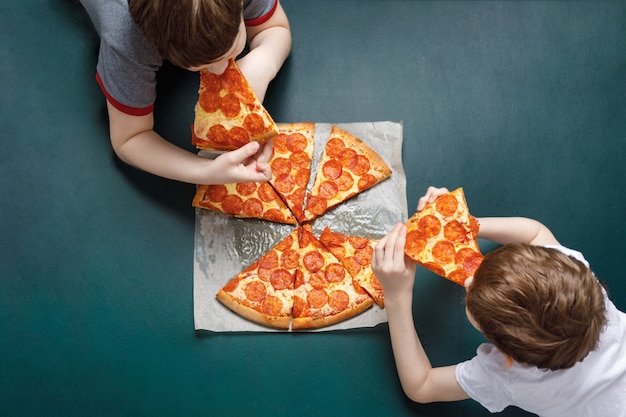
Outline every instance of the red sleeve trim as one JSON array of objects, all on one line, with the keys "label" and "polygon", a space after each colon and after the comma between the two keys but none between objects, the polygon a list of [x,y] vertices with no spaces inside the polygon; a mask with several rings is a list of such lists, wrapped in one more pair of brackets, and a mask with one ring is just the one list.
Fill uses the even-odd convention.
[{"label": "red sleeve trim", "polygon": [[275,0],[274,4],[271,10],[267,13],[266,14],[253,19],[249,19],[244,22],[246,26],[257,26],[262,24],[266,22],[272,17],[276,10],[278,5],[278,0]]},{"label": "red sleeve trim", "polygon": [[107,100],[117,109],[126,114],[134,116],[144,116],[150,114],[154,108],[154,104],[143,108],[130,107],[119,102],[112,97],[105,88],[101,78],[98,72],[96,72],[96,80],[100,87]]}]

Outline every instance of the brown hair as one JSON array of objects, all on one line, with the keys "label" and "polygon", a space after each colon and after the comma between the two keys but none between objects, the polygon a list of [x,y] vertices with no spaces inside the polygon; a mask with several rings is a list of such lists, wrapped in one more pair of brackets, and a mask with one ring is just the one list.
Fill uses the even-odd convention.
[{"label": "brown hair", "polygon": [[210,63],[224,56],[231,48],[238,33],[242,17],[243,4],[241,0],[128,0],[130,13],[133,19],[138,25],[146,37],[163,57],[175,65],[186,68],[202,66]]},{"label": "brown hair", "polygon": [[581,262],[555,249],[523,244],[509,244],[501,247],[486,255],[476,273],[466,295],[466,307],[482,332],[495,346],[518,362],[535,366],[541,369],[559,370],[569,368],[585,358],[596,346],[601,331],[606,321],[605,315],[604,296],[600,284],[593,273]]}]

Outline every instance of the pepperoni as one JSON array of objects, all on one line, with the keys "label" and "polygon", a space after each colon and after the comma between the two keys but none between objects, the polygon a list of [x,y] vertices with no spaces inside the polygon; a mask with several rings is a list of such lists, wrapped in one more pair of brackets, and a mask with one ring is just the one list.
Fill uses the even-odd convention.
[{"label": "pepperoni", "polygon": [[362,267],[362,265],[354,258],[356,257],[348,257],[344,259],[343,258],[343,262],[350,275],[354,277],[361,271]]},{"label": "pepperoni", "polygon": [[281,299],[277,297],[269,295],[263,301],[261,305],[261,311],[265,314],[271,316],[279,316],[283,309],[283,303]]},{"label": "pepperoni", "polygon": [[288,149],[293,153],[303,152],[307,148],[308,142],[306,138],[303,134],[299,133],[292,133],[287,137],[286,144]]},{"label": "pepperoni", "polygon": [[210,127],[207,133],[207,137],[215,144],[224,146],[229,143],[229,133],[224,126],[220,124],[217,124]]},{"label": "pepperoni", "polygon": [[417,230],[412,230],[407,233],[406,237],[405,250],[407,254],[411,254],[415,255],[421,252],[425,249],[427,242],[426,238]]},{"label": "pepperoni", "polygon": [[374,274],[371,276],[370,285],[373,286],[371,287],[377,291],[381,291],[382,290],[382,286]]},{"label": "pepperoni", "polygon": [[298,296],[294,296],[292,312],[293,317],[304,317],[309,315],[310,314],[306,303],[302,298]]},{"label": "pepperoni", "polygon": [[328,249],[339,259],[340,259],[344,258],[346,254],[346,249],[341,246],[330,246]]},{"label": "pepperoni", "polygon": [[263,214],[263,204],[259,199],[255,198],[250,198],[243,203],[242,211],[246,216],[251,217],[257,217]]},{"label": "pepperoni", "polygon": [[270,278],[270,282],[273,288],[277,290],[282,290],[291,288],[293,285],[293,275],[288,271],[284,269],[278,269],[273,271]]},{"label": "pepperoni", "polygon": [[272,269],[258,267],[257,272],[258,277],[263,281],[267,282],[268,281],[270,280],[272,272]]},{"label": "pepperoni", "polygon": [[479,222],[476,217],[475,217],[471,215],[469,217],[469,223],[470,230],[473,236],[477,238],[478,234],[480,226]]},{"label": "pepperoni", "polygon": [[288,174],[281,174],[276,177],[274,181],[274,186],[277,192],[284,194],[289,193],[295,186],[295,182],[293,178]]},{"label": "pepperoni", "polygon": [[311,251],[304,255],[303,260],[304,265],[309,272],[313,273],[319,271],[323,267],[324,263],[324,258],[319,252]]},{"label": "pepperoni", "polygon": [[222,83],[222,88],[230,92],[235,92],[241,90],[241,86],[245,85],[242,74],[233,67],[229,66],[222,74],[221,76],[218,76]]},{"label": "pepperoni", "polygon": [[358,183],[358,189],[361,191],[366,189],[376,184],[377,180],[373,175],[369,174],[365,174],[359,178]]},{"label": "pepperoni", "polygon": [[204,111],[208,113],[212,113],[216,112],[219,108],[219,97],[216,92],[212,94],[209,90],[202,92],[199,96],[198,102],[200,106]]},{"label": "pepperoni", "polygon": [[219,93],[222,88],[220,80],[218,76],[208,71],[201,71],[200,73],[201,85],[206,91],[210,95],[215,95]]},{"label": "pepperoni", "polygon": [[304,152],[296,152],[289,154],[289,158],[294,168],[299,170],[304,169],[310,169],[311,160],[308,154]]},{"label": "pepperoni", "polygon": [[232,147],[238,148],[250,142],[250,136],[246,130],[238,126],[234,126],[229,132],[228,137],[229,135],[229,142]]},{"label": "pepperoni", "polygon": [[465,281],[468,277],[468,275],[464,270],[460,269],[457,269],[448,274],[448,279],[461,285],[463,285]]},{"label": "pepperoni", "polygon": [[334,180],[339,177],[342,173],[342,166],[340,162],[334,159],[324,162],[322,167],[322,171],[326,178],[331,179],[329,180]]},{"label": "pepperoni", "polygon": [[361,248],[356,251],[355,256],[354,256],[357,262],[364,266],[370,264],[371,262],[372,257],[373,253],[373,248],[369,246],[364,246],[366,247]]},{"label": "pepperoni", "polygon": [[428,263],[422,264],[425,268],[441,276],[445,276],[445,270],[439,265],[435,263],[430,262]]},{"label": "pepperoni", "polygon": [[357,249],[365,248],[368,244],[368,239],[361,237],[360,237],[353,236],[348,238],[349,242],[350,242],[351,246]]},{"label": "pepperoni", "polygon": [[280,133],[274,137],[273,140],[273,149],[274,151],[282,154],[287,153],[288,150],[287,145],[287,135],[283,133]]},{"label": "pepperoni", "polygon": [[463,248],[458,251],[456,258],[456,262],[468,275],[473,275],[481,263],[483,259],[483,255],[477,252],[470,248]]},{"label": "pepperoni", "polygon": [[356,175],[361,176],[367,173],[370,169],[370,161],[366,156],[362,155],[358,155],[356,163],[352,169],[351,169]]},{"label": "pepperoni", "polygon": [[301,169],[295,173],[295,180],[296,186],[303,188],[305,188],[308,184],[309,179],[310,175],[310,170],[308,169]]},{"label": "pepperoni", "polygon": [[338,189],[337,185],[330,181],[324,181],[320,184],[318,192],[319,197],[323,198],[328,200],[333,198],[337,195],[338,191]]},{"label": "pepperoni", "polygon": [[327,304],[328,300],[328,295],[324,290],[316,289],[312,289],[307,295],[307,303],[309,307],[318,309],[322,307]]},{"label": "pepperoni", "polygon": [[348,169],[352,170],[357,164],[358,158],[358,154],[352,149],[346,148],[339,157],[339,161],[341,162],[342,166]]},{"label": "pepperoni", "polygon": [[227,195],[222,202],[222,207],[225,212],[235,214],[241,213],[243,205],[243,202],[241,198],[235,195]]},{"label": "pepperoni", "polygon": [[349,172],[345,171],[343,171],[339,178],[338,178],[334,181],[340,191],[345,191],[349,190],[353,187],[354,183],[354,180],[352,176]]},{"label": "pepperoni", "polygon": [[264,218],[271,221],[282,223],[294,223],[293,219],[290,218],[288,219],[283,212],[275,208],[271,208],[271,209],[266,210],[263,215],[263,219]]},{"label": "pepperoni", "polygon": [[257,183],[251,182],[246,182],[242,183],[237,183],[236,186],[236,190],[240,195],[245,196],[252,194],[257,188]]},{"label": "pepperoni", "polygon": [[260,302],[266,295],[266,289],[265,285],[261,282],[257,281],[252,281],[247,284],[244,291],[247,299],[254,302]]},{"label": "pepperoni", "polygon": [[235,278],[237,279],[233,279],[226,284],[223,288],[224,291],[227,292],[232,292],[238,287],[240,280],[239,278]]},{"label": "pepperoni", "polygon": [[219,107],[222,112],[226,117],[230,118],[234,118],[239,114],[241,109],[239,99],[233,94],[227,94],[220,98]]},{"label": "pepperoni", "polygon": [[452,216],[456,212],[458,205],[458,201],[454,195],[450,194],[446,194],[438,197],[435,202],[435,208],[441,215],[446,216]]},{"label": "pepperoni", "polygon": [[320,215],[326,211],[327,207],[327,203],[325,199],[314,196],[309,194],[307,200],[307,208],[312,214],[316,215]]},{"label": "pepperoni", "polygon": [[420,232],[423,233],[425,238],[430,238],[439,235],[441,230],[441,223],[438,218],[433,215],[426,215],[419,219],[417,227]]},{"label": "pepperoni", "polygon": [[323,289],[327,287],[329,283],[323,271],[320,270],[312,274],[309,278],[309,283],[313,288],[318,289]]},{"label": "pepperoni", "polygon": [[334,312],[340,312],[344,310],[348,307],[350,300],[349,295],[345,291],[341,290],[336,290],[331,293],[329,297],[328,304],[332,308]]},{"label": "pepperoni", "polygon": [[434,245],[432,249],[432,255],[434,259],[438,262],[442,264],[449,264],[455,262],[455,256],[456,254],[454,245],[450,242],[444,240],[440,240]]},{"label": "pepperoni", "polygon": [[444,226],[444,237],[448,240],[455,242],[461,242],[463,243],[469,241],[468,233],[464,226],[456,220],[452,220]]},{"label": "pepperoni", "polygon": [[326,267],[325,272],[325,276],[327,281],[332,283],[341,282],[345,277],[345,268],[341,264],[335,263],[331,263]]},{"label": "pepperoni", "polygon": [[290,269],[294,269],[298,266],[300,257],[299,256],[299,252],[295,250],[290,249],[284,252],[283,252],[280,258],[281,264],[284,268]]},{"label": "pepperoni", "polygon": [[293,239],[294,241],[293,235],[288,235],[287,237],[280,242],[275,246],[275,249],[282,252],[288,250],[293,244]]},{"label": "pepperoni", "polygon": [[304,188],[301,188],[297,189],[293,192],[288,200],[289,202],[293,203],[292,206],[294,211],[302,212],[302,207],[304,200],[304,195],[306,191]]},{"label": "pepperoni", "polygon": [[338,159],[344,151],[345,147],[343,140],[337,137],[333,137],[328,140],[326,145],[325,150],[328,156],[333,159]]},{"label": "pepperoni", "polygon": [[268,269],[274,269],[278,267],[279,263],[278,258],[278,254],[276,250],[272,249],[264,255],[259,259],[259,263],[260,267]]},{"label": "pepperoni", "polygon": [[292,171],[292,164],[290,160],[286,158],[279,157],[274,159],[271,163],[272,174],[276,177],[280,176],[278,175],[288,174]]},{"label": "pepperoni", "polygon": [[264,133],[267,129],[264,121],[261,115],[254,113],[246,115],[243,121],[243,125],[246,130],[253,136],[255,136]]},{"label": "pepperoni", "polygon": [[276,194],[274,190],[269,183],[265,182],[264,182],[259,185],[258,191],[258,195],[262,202],[268,202],[276,200]]},{"label": "pepperoni", "polygon": [[334,245],[340,245],[344,243],[348,238],[340,233],[332,232],[329,228],[325,228],[320,235],[320,239],[324,244],[329,246]]},{"label": "pepperoni", "polygon": [[294,284],[294,289],[296,289],[305,284],[304,275],[302,271],[298,269],[298,270],[295,271]]},{"label": "pepperoni", "polygon": [[205,199],[210,200],[208,201],[220,203],[228,194],[228,191],[226,186],[222,184],[217,184],[213,185],[208,185],[204,195]]}]

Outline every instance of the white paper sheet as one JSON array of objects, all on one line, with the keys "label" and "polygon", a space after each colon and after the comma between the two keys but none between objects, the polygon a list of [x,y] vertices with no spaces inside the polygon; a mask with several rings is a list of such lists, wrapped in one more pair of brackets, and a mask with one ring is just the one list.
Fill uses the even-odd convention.
[{"label": "white paper sheet", "polygon": [[[295,226],[279,224],[261,220],[232,218],[218,212],[196,208],[194,259],[194,318],[196,330],[206,330],[218,332],[240,331],[281,332],[286,331],[268,328],[246,320],[225,307],[215,298],[215,294],[230,280],[265,253],[293,230]],[[382,237],[398,222],[407,220],[406,179],[402,163],[402,122],[385,122],[345,123],[335,125],[361,139],[378,153],[392,169],[392,175],[386,180],[348,200],[314,221],[311,226],[317,237],[326,225],[332,230],[350,235],[377,238]],[[385,310],[375,305],[364,313],[338,324],[313,331],[324,331],[374,326],[387,321]],[[311,172],[310,189],[317,169],[317,164],[329,136],[333,123],[316,123],[314,158]]]}]

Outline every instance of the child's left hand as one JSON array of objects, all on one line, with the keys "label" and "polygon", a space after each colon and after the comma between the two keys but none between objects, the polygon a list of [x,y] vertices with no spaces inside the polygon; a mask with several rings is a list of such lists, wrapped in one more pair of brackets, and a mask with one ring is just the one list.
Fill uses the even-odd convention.
[{"label": "child's left hand", "polygon": [[381,283],[385,296],[385,304],[393,300],[398,296],[408,296],[410,301],[412,294],[416,268],[416,264],[405,256],[405,242],[407,230],[406,225],[398,223],[387,235],[380,240],[376,246],[372,259],[372,268],[376,276]]}]

